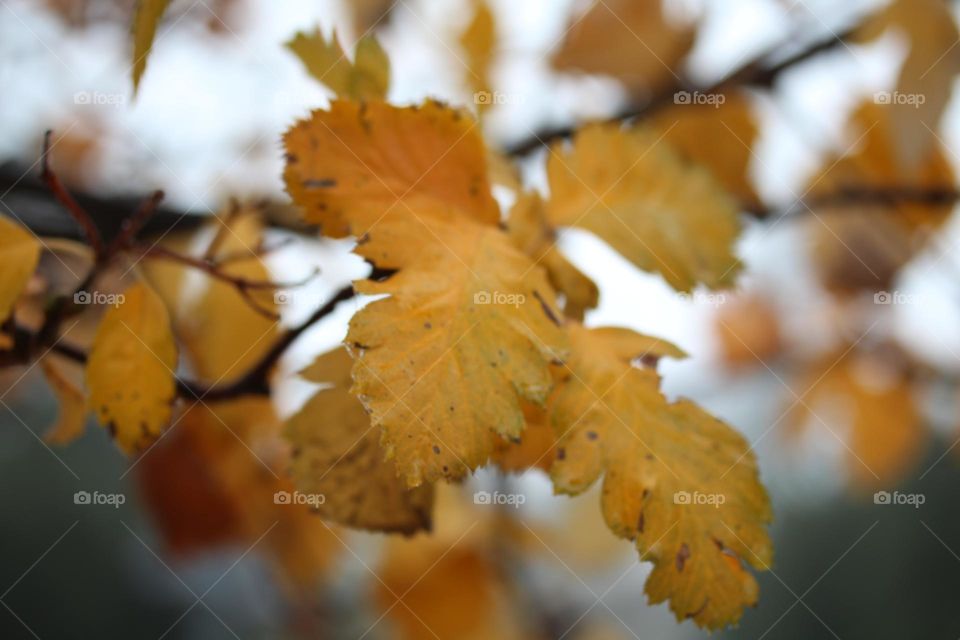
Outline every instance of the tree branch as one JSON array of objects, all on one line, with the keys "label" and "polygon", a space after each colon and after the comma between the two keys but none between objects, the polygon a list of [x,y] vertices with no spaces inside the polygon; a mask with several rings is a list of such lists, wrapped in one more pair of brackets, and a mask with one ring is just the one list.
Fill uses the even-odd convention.
[{"label": "tree branch", "polygon": [[[177,378],[177,392],[179,396],[188,399],[200,399],[212,401],[230,399],[248,395],[269,395],[269,377],[274,367],[285,352],[304,332],[334,311],[339,303],[353,298],[356,294],[351,284],[339,289],[328,302],[300,324],[285,331],[253,367],[236,380],[219,386],[208,386],[198,382]],[[47,349],[70,360],[82,364],[86,363],[88,355],[83,350],[61,341],[44,342],[39,333],[14,325],[12,333],[14,344],[10,350],[0,353],[0,367],[27,363],[41,351]]]},{"label": "tree branch", "polygon": [[[771,88],[782,73],[822,53],[843,45],[852,35],[856,27],[852,27],[822,39],[781,60],[775,60],[781,46],[770,49],[762,55],[747,62],[718,81],[708,84],[699,84],[687,79],[682,79],[672,86],[655,94],[646,102],[630,105],[604,121],[610,123],[624,122],[643,118],[668,105],[674,104],[675,94],[682,91],[690,93],[714,94],[740,87],[751,86]],[[579,128],[579,123],[566,126],[542,129],[523,140],[506,147],[506,154],[512,157],[521,157],[559,140],[571,138]]]}]

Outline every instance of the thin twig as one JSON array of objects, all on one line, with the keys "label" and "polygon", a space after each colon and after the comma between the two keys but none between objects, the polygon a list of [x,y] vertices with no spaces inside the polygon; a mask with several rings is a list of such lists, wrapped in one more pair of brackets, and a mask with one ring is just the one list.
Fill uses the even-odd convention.
[{"label": "thin twig", "polygon": [[[674,104],[676,93],[684,91],[693,94],[714,94],[746,86],[772,87],[782,73],[822,53],[844,44],[854,34],[854,27],[820,40],[784,59],[777,62],[774,58],[780,47],[770,49],[762,55],[747,62],[716,82],[710,83],[697,83],[687,78],[682,78],[674,85],[653,95],[650,99],[640,104],[632,104],[604,121],[608,123],[619,123],[641,119],[668,105]],[[521,157],[557,141],[571,138],[582,125],[572,124],[567,126],[546,128],[536,132],[519,142],[508,146],[505,151],[508,156]]]},{"label": "thin twig", "polygon": [[41,160],[41,178],[55,197],[67,210],[74,219],[81,227],[89,244],[93,250],[98,262],[103,260],[106,255],[104,244],[100,233],[93,219],[83,207],[76,201],[50,166],[49,158],[50,154],[50,145],[52,130],[47,130],[44,134],[43,146]]}]

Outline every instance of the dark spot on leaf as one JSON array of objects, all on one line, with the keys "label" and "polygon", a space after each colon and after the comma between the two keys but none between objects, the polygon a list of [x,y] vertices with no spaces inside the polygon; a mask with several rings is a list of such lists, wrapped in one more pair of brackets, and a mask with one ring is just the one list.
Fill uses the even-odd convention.
[{"label": "dark spot on leaf", "polygon": [[594,431],[590,430],[592,431],[587,431],[586,436],[589,440],[594,441],[598,439],[598,434]]},{"label": "dark spot on leaf", "polygon": [[308,179],[302,181],[302,187],[309,189],[323,189],[335,187],[337,183],[335,179]]},{"label": "dark spot on leaf", "polygon": [[686,543],[682,543],[680,548],[676,555],[676,567],[678,572],[682,572],[686,561],[690,556],[690,551],[688,546]]},{"label": "dark spot on leaf", "polygon": [[436,445],[435,444],[432,448],[434,453],[438,455],[439,455],[441,451],[439,447]]},{"label": "dark spot on leaf", "polygon": [[559,448],[556,454],[556,458],[559,460],[564,460],[566,456],[566,453],[564,448]]}]

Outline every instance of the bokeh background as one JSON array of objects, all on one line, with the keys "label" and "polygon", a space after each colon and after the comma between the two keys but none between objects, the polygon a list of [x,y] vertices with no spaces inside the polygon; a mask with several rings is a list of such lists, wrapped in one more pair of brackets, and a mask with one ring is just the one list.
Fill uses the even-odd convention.
[{"label": "bokeh background", "polygon": [[[736,427],[753,443],[774,507],[775,567],[759,575],[762,598],[724,638],[960,638],[956,600],[960,592],[960,460],[957,382],[960,378],[960,277],[956,221],[951,217],[887,282],[894,304],[877,304],[877,288],[836,296],[819,276],[810,230],[815,214],[802,213],[747,220],[738,252],[747,266],[735,292],[679,296],[659,276],[639,272],[587,232],[565,231],[559,241],[572,260],[601,286],[600,306],[586,317],[591,325],[619,325],[671,339],[692,357],[660,365],[668,395],[691,397]],[[3,206],[14,209],[27,200],[22,187],[36,174],[43,130],[56,131],[56,166],[72,188],[102,199],[135,198],[162,187],[170,208],[200,216],[220,208],[230,197],[283,200],[280,135],[293,121],[329,101],[330,94],[310,78],[283,43],[299,30],[336,27],[349,44],[360,34],[350,5],[332,0],[175,0],[161,29],[137,98],[132,97],[129,76],[131,4],[128,0],[0,0],[0,152]],[[5,408],[0,412],[0,636],[6,638],[210,638],[393,637],[389,617],[364,635],[379,615],[368,594],[380,536],[356,533],[310,604],[292,605],[259,555],[235,547],[179,560],[168,557],[125,458],[98,427],[68,447],[51,450],[39,439],[57,407],[36,371],[17,370],[0,377]],[[513,516],[530,530],[559,532],[557,542],[530,545],[521,588],[527,600],[554,624],[552,638],[703,638],[691,622],[677,623],[664,605],[649,607],[641,590],[648,571],[628,543],[615,540],[600,523],[595,495],[556,498],[538,470],[507,479],[485,469],[463,489],[467,500],[474,490],[508,487],[529,497]],[[836,47],[785,74],[774,91],[751,95],[751,107],[761,130],[748,169],[753,186],[771,210],[785,212],[835,150],[850,116],[863,101],[892,87],[909,45],[892,34]],[[564,0],[490,1],[499,33],[491,84],[508,99],[485,114],[484,130],[492,145],[508,146],[547,126],[609,116],[637,99],[613,78],[556,71],[550,61],[571,22],[591,4]],[[699,38],[682,68],[685,75],[708,82],[780,42],[801,43],[841,31],[884,3],[817,0],[687,0],[665,3],[670,20],[700,20]],[[470,0],[401,0],[375,29],[393,63],[391,100],[404,105],[430,96],[474,108],[473,88],[463,69],[460,36],[474,12]],[[323,271],[283,312],[292,325],[348,279],[364,273],[348,242],[316,241],[269,256],[270,268],[281,278]],[[843,344],[858,344],[850,398],[816,407],[816,419],[798,417],[789,409],[828,368],[817,364]],[[343,337],[352,302],[311,332],[281,364],[291,373]],[[128,501],[119,508],[90,509],[72,502],[80,489],[124,493]],[[935,129],[955,166],[958,118],[952,101]],[[876,489],[923,495],[921,507],[875,504]],[[290,381],[277,394],[285,416],[304,400],[307,390]],[[534,153],[525,166],[530,185],[544,185],[542,155]]]}]

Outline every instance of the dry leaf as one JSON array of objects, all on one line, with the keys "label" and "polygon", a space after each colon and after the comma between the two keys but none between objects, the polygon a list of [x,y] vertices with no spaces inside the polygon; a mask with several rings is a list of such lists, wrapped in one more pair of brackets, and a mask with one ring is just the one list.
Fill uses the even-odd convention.
[{"label": "dry leaf", "polygon": [[286,45],[302,62],[311,76],[332,90],[338,97],[360,101],[384,100],[389,89],[390,69],[389,59],[377,40],[374,36],[364,36],[357,44],[354,62],[349,60],[337,39],[336,32],[332,33],[329,42],[317,28],[313,33],[298,32]]},{"label": "dry leaf", "polygon": [[148,57],[151,51],[159,22],[171,1],[169,0],[138,0],[135,10],[132,29],[133,39],[133,55],[132,74],[134,94],[137,92],[141,78],[145,70]]},{"label": "dry leaf", "polygon": [[891,115],[891,139],[899,166],[908,170],[915,168],[929,157],[933,149],[941,146],[936,135],[942,115],[950,99],[955,78],[960,71],[960,51],[957,47],[960,35],[950,4],[941,0],[894,0],[861,30],[861,35],[870,38],[890,29],[907,40],[907,56],[900,70],[894,92],[881,92],[874,98],[887,104]]},{"label": "dry leaf", "polygon": [[606,0],[591,5],[587,13],[573,18],[573,25],[567,32],[562,46],[553,59],[554,67],[560,70],[577,70],[588,73],[613,76],[625,84],[630,91],[653,93],[678,84],[683,60],[689,52],[694,42],[695,29],[673,24],[664,17],[661,0]]},{"label": "dry leaf", "polygon": [[127,288],[120,303],[106,311],[97,330],[89,356],[86,371],[86,384],[89,391],[89,403],[103,425],[108,427],[120,447],[127,452],[133,452],[151,443],[168,425],[176,389],[174,371],[177,365],[177,353],[166,309],[158,295],[143,282]]},{"label": "dry leaf", "polygon": [[783,348],[779,317],[776,310],[770,301],[757,294],[738,296],[729,301],[719,309],[714,319],[714,330],[718,338],[721,355],[724,361],[731,366],[762,366],[779,355]]},{"label": "dry leaf", "polygon": [[56,422],[44,435],[44,440],[50,444],[61,445],[66,445],[83,435],[86,423],[87,409],[86,399],[79,382],[73,379],[66,370],[68,364],[59,362],[52,356],[47,356],[41,360],[40,364],[46,380],[58,401],[58,414]]},{"label": "dry leaf", "polygon": [[491,459],[503,472],[522,473],[534,467],[548,472],[555,456],[556,436],[547,418],[544,409],[531,404],[525,404],[523,408],[526,421],[526,426],[521,436],[515,441],[498,441]]},{"label": "dry leaf", "polygon": [[299,488],[306,493],[323,495],[326,499],[315,509],[320,516],[351,527],[381,531],[411,534],[421,529],[430,530],[433,499],[433,485],[425,485],[408,490],[398,475],[395,463],[384,460],[384,454],[379,444],[379,429],[372,426],[370,418],[359,401],[349,391],[352,360],[345,349],[340,348],[319,357],[303,374],[313,381],[334,386],[318,392],[287,422],[286,433],[293,446],[293,474]]},{"label": "dry leaf", "polygon": [[[897,272],[923,245],[923,240],[944,223],[952,209],[951,205],[897,204],[861,204],[841,208],[815,207],[816,215],[808,224],[812,233],[816,265],[825,284],[835,291],[886,290]],[[826,170],[816,177],[810,189],[809,200],[854,189],[914,188],[951,189],[955,184],[954,173],[939,144],[930,147],[923,161],[913,169],[904,168],[895,140],[897,125],[890,107],[865,104],[853,116],[858,143],[852,153],[828,162]]]},{"label": "dry leaf", "polygon": [[556,233],[546,218],[543,201],[537,193],[531,192],[521,195],[511,210],[506,225],[511,239],[517,247],[546,269],[551,284],[557,292],[563,296],[563,315],[581,322],[586,311],[597,306],[599,299],[599,291],[597,285],[568,261],[564,255],[556,248]]},{"label": "dry leaf", "polygon": [[732,284],[741,266],[733,254],[733,246],[740,232],[736,205],[717,182],[702,168],[683,163],[659,134],[648,128],[623,129],[618,125],[596,124],[580,129],[568,151],[555,150],[547,163],[551,195],[547,207],[547,217],[554,225],[581,227],[596,234],[641,269],[658,272],[677,290],[688,291],[699,283],[715,288]]},{"label": "dry leaf", "polygon": [[853,488],[868,491],[895,486],[920,459],[927,437],[907,371],[902,364],[883,357],[882,353],[866,354],[845,348],[811,364],[803,374],[796,388],[803,393],[801,402],[791,395],[786,400],[793,405],[788,417],[788,424],[795,430],[801,428],[828,428],[827,439],[842,438],[846,447],[847,467]]},{"label": "dry leaf", "polygon": [[557,491],[575,494],[584,491],[603,473],[602,510],[609,528],[620,537],[635,540],[642,559],[655,563],[645,588],[652,604],[667,600],[678,619],[692,618],[699,626],[716,629],[738,621],[744,608],[757,603],[758,589],[755,579],[743,566],[744,561],[758,569],[767,569],[772,561],[772,546],[765,527],[772,517],[769,500],[759,481],[756,462],[745,440],[728,426],[685,400],[669,404],[659,392],[659,379],[654,370],[632,364],[661,356],[681,354],[675,346],[622,329],[587,329],[570,324],[571,358],[559,372],[561,380],[550,404],[551,419],[560,439],[551,474]]},{"label": "dry leaf", "polygon": [[15,302],[23,291],[37,266],[40,254],[40,244],[34,235],[26,229],[5,216],[0,216],[0,323],[5,322],[10,315]]},{"label": "dry leaf", "polygon": [[284,176],[288,191],[296,204],[303,208],[307,221],[321,225],[324,234],[333,237],[362,234],[389,217],[400,217],[412,224],[424,209],[446,211],[453,218],[463,215],[493,225],[499,221],[499,210],[491,194],[486,171],[486,154],[483,141],[474,121],[462,113],[435,102],[428,102],[419,107],[399,108],[377,102],[363,104],[347,101],[334,101],[329,111],[315,111],[310,119],[297,123],[285,136],[287,162]]},{"label": "dry leaf", "polygon": [[562,357],[565,351],[553,294],[543,272],[512,246],[507,236],[497,229],[462,220],[448,224],[440,217],[423,226],[415,223],[380,224],[356,251],[375,264],[401,270],[383,282],[364,281],[355,285],[362,294],[391,294],[363,308],[352,319],[346,341],[355,354],[354,391],[372,413],[373,422],[383,427],[383,445],[411,486],[443,478],[454,479],[485,463],[498,436],[519,438],[525,426],[521,400],[543,404],[551,386],[548,363]]},{"label": "dry leaf", "polygon": [[172,551],[184,555],[231,543],[245,549],[256,543],[254,550],[271,558],[282,576],[293,586],[310,586],[330,565],[341,545],[327,525],[311,514],[309,506],[292,499],[294,488],[287,478],[280,475],[288,462],[278,439],[280,424],[268,398],[253,396],[232,401],[193,405],[177,422],[175,429],[147,453],[138,465],[141,486],[158,526]]},{"label": "dry leaf", "polygon": [[[465,53],[465,59],[468,82],[473,91],[481,95],[476,95],[474,101],[479,110],[491,105],[493,100],[481,98],[489,98],[491,89],[490,70],[494,55],[494,47],[496,43],[496,25],[494,16],[486,0],[474,0],[474,14],[466,30],[461,34],[460,43]],[[481,96],[485,91],[486,96]]]},{"label": "dry leaf", "polygon": [[753,156],[752,150],[759,134],[758,126],[748,98],[743,92],[727,92],[722,95],[723,103],[698,105],[682,104],[657,112],[651,123],[653,127],[664,132],[665,140],[687,158],[709,169],[723,186],[739,199],[744,206],[753,209],[759,209],[761,204],[750,180],[749,170]]},{"label": "dry leaf", "polygon": [[411,539],[390,538],[375,572],[379,579],[374,584],[374,601],[402,640],[425,640],[438,638],[464,640],[519,640],[525,637],[519,611],[513,605],[512,593],[497,564],[504,561],[490,543],[494,535],[495,513],[467,507],[457,489],[438,484],[437,530],[429,535],[418,535]]}]

